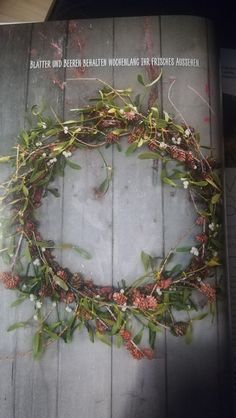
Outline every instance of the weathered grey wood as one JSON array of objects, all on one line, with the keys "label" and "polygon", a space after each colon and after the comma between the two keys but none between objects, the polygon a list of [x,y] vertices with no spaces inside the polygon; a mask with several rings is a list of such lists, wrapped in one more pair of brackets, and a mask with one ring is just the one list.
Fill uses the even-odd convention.
[{"label": "weathered grey wood", "polygon": [[[57,342],[47,352],[40,363],[33,361],[32,356],[27,356],[23,358],[16,358],[15,377],[14,385],[15,392],[16,417],[33,417],[38,418],[43,416],[52,418],[57,416],[57,389],[58,357]],[[27,110],[29,114],[33,105],[44,106],[46,115],[55,118],[50,108],[51,106],[58,116],[63,115],[63,91],[55,81],[56,79],[61,84],[64,80],[64,69],[50,70],[33,69],[29,70],[28,79]],[[65,22],[58,22],[47,24],[38,24],[33,26],[30,48],[30,59],[39,60],[43,60],[52,59],[61,48],[61,56],[64,52],[66,37],[66,28],[67,26]],[[44,200],[43,205],[37,212],[37,217],[41,223],[40,231],[45,239],[53,239],[59,243],[61,239],[62,209],[62,197],[57,199],[49,194]],[[37,321],[34,328],[25,335],[24,331],[18,335],[18,350],[23,351],[30,348],[33,334],[37,328]],[[32,304],[30,301],[24,308],[24,316],[28,317],[32,315]],[[58,179],[53,186],[62,189],[62,180]],[[57,213],[56,219],[55,223],[55,213]]]},{"label": "weathered grey wood", "polygon": [[[88,250],[92,256],[92,260],[86,260],[71,252],[63,253],[63,264],[69,267],[73,271],[82,272],[86,278],[91,278],[98,283],[112,285],[112,187],[104,197],[96,198],[95,188],[99,186],[106,176],[103,161],[100,154],[95,150],[78,150],[72,159],[83,168],[79,171],[67,168],[64,186],[63,219],[63,242],[70,242]],[[98,341],[94,344],[90,343],[87,331],[77,333],[72,345],[60,344],[59,369],[59,387],[58,418],[64,418],[70,410],[70,416],[74,418],[78,416],[89,418],[95,415],[100,418],[111,417],[111,348]],[[67,53],[68,59],[77,57],[81,59],[112,56],[112,41],[113,25],[111,19],[101,19],[93,22],[85,20],[83,21],[69,22],[69,31]],[[69,78],[88,77],[99,77],[108,83],[112,83],[112,67],[90,67],[81,72],[75,69],[67,69],[66,74],[65,107],[66,118],[73,119],[73,114],[70,109],[87,105],[90,97],[94,97],[98,88],[104,88],[101,84],[94,81],[70,81]],[[108,164],[112,165],[111,156],[111,149],[101,151]]]},{"label": "weathered grey wood", "polygon": [[[113,161],[114,171],[113,190],[114,194],[113,211],[113,231],[114,248],[113,265],[113,277],[114,285],[123,279],[129,284],[144,273],[140,257],[142,250],[157,257],[162,257],[162,241],[163,229],[162,200],[160,174],[160,166],[157,173],[151,160],[142,161],[137,158],[138,152],[128,158],[114,148],[114,157]],[[113,347],[113,367],[112,371],[113,387],[112,401],[113,407],[113,417],[118,418],[128,418],[165,416],[165,364],[164,335],[159,335],[157,341],[156,359],[151,362],[147,360],[139,362],[133,360],[128,352]],[[114,57],[147,57],[160,54],[159,18],[143,18],[116,18],[114,26]],[[144,79],[149,80],[150,67],[141,67],[135,68],[119,67],[114,69],[114,83],[116,88],[132,88],[136,94],[140,93],[142,97],[146,92],[137,80],[137,75],[142,72]],[[143,105],[147,107],[149,91]]]},{"label": "weathered grey wood", "polygon": [[[28,108],[34,104],[43,102],[52,107],[60,118],[74,119],[70,109],[85,105],[101,84],[94,81],[70,81],[71,78],[94,77],[100,78],[118,88],[132,87],[135,93],[143,94],[144,89],[137,81],[137,74],[142,73],[145,80],[153,80],[157,75],[161,67],[106,67],[33,70],[29,72],[27,88],[28,51],[33,59],[136,57],[191,57],[200,59],[200,68],[164,67],[162,81],[146,95],[144,102],[151,106],[158,95],[158,103],[181,120],[180,115],[168,100],[168,91],[175,105],[187,121],[199,131],[206,146],[212,144],[219,150],[219,127],[217,122],[219,114],[217,91],[218,87],[213,36],[207,22],[200,18],[170,16],[161,18],[153,17],[125,18],[75,21],[34,25],[30,44],[30,26],[1,28],[0,46],[1,50],[1,113],[0,117],[1,139],[1,153],[6,153],[15,140],[14,135],[23,124],[26,95]],[[0,418],[63,418],[68,415],[72,418],[144,418],[178,418],[206,416],[217,418],[226,417],[227,411],[223,404],[222,388],[226,371],[224,359],[226,336],[224,332],[226,319],[223,305],[218,305],[217,320],[213,325],[207,320],[195,324],[193,345],[188,346],[178,338],[163,334],[157,337],[156,360],[135,362],[124,349],[110,348],[98,342],[91,344],[85,332],[80,332],[69,346],[63,342],[50,348],[39,364],[27,357],[0,363],[1,378]],[[101,156],[95,151],[79,151],[71,158],[82,166],[82,171],[67,169],[65,179],[59,179],[55,185],[61,190],[61,198],[47,197],[39,211],[42,235],[58,242],[68,242],[79,245],[91,252],[93,257],[89,262],[70,252],[58,253],[58,260],[73,271],[80,271],[102,284],[115,285],[123,279],[130,283],[143,272],[139,254],[143,250],[161,259],[194,221],[195,215],[185,190],[174,191],[160,183],[160,168],[149,161],[138,160],[136,154],[126,158],[122,152],[109,148],[102,153],[114,170],[113,181],[106,196],[97,200],[94,188],[100,184],[105,175]],[[8,325],[31,314],[31,302],[9,312],[8,305],[14,297],[13,292],[1,290],[0,318],[1,322],[1,355],[30,348],[32,333],[31,329],[11,334],[4,332]],[[217,118],[210,112],[206,102],[212,106]],[[195,243],[192,236],[187,243]],[[7,173],[2,169],[1,177]],[[175,78],[175,83],[168,89]]]},{"label": "weathered grey wood", "polygon": [[[1,105],[0,118],[0,153],[6,155],[12,152],[12,146],[16,143],[16,138],[19,128],[24,123],[24,115],[26,103],[27,80],[28,58],[28,50],[30,38],[31,25],[23,25],[16,27],[8,26],[1,28],[0,45],[1,50],[0,71],[0,83],[1,87],[0,96]],[[4,290],[1,285],[0,294],[1,299],[0,310],[0,320],[1,324],[0,331],[0,339],[1,343],[0,356],[0,373],[1,377],[0,388],[0,417],[9,418],[15,416],[16,407],[15,400],[15,368],[14,353],[18,350],[17,339],[17,333],[9,334],[6,331],[7,327],[12,323],[18,320],[23,313],[19,314],[19,311],[10,308],[10,304],[16,297],[15,292],[11,292]],[[10,170],[3,166],[1,168],[1,180],[5,179]],[[3,360],[8,354],[14,360]],[[20,56],[17,51],[21,51]]]},{"label": "weathered grey wood", "polygon": [[[231,363],[231,359],[229,349],[229,314],[228,291],[229,283],[227,283],[226,270],[226,265],[224,271],[221,267],[216,276],[217,282],[221,289],[223,297],[217,300],[218,355],[219,361],[219,390],[222,395],[220,399],[220,416],[229,416],[232,412],[232,400]],[[220,106],[221,100],[220,96],[221,90],[216,87],[221,85],[219,66],[219,51],[217,51],[215,40],[215,32],[211,21],[207,21],[208,56],[209,66],[208,75],[209,73],[209,100],[211,108],[209,113],[211,124],[211,143],[214,148],[214,156],[221,164],[221,174],[223,187],[227,188],[224,170],[224,148],[222,119]],[[227,237],[225,237],[224,251],[227,258],[226,244],[227,246]],[[222,213],[223,223],[227,215]],[[224,190],[224,199],[227,199],[226,190]]]},{"label": "weathered grey wood", "polygon": [[[176,17],[161,17],[162,55],[169,57],[188,57],[200,59],[200,67],[192,67],[188,68],[180,67],[169,67],[164,70],[163,79],[163,107],[177,116],[182,123],[182,117],[200,133],[202,144],[210,145],[211,136],[209,114],[209,110],[204,102],[199,98],[198,93],[205,97],[204,92],[208,83],[208,70],[207,27],[204,19],[180,16]],[[219,413],[218,359],[217,352],[217,322],[211,323],[211,318],[194,324],[193,342],[190,346],[186,346],[185,341],[167,334],[167,381],[168,403],[168,414],[171,418],[184,417],[200,417],[203,410],[205,416],[218,417]],[[179,190],[172,196],[170,189],[165,187],[164,196],[164,211],[165,215],[164,226],[165,251],[168,252],[173,243],[191,226],[196,216],[185,190]],[[176,108],[168,101],[168,91],[171,98]],[[190,241],[194,245],[194,238],[195,230]],[[171,90],[169,90],[174,79],[175,81]],[[182,116],[178,113],[177,109],[181,112]]]},{"label": "weathered grey wood", "polygon": [[229,286],[229,301],[230,315],[228,321],[230,324],[230,339],[231,351],[230,356],[228,356],[231,363],[231,382],[230,395],[234,396],[230,399],[234,401],[233,402],[233,410],[236,411],[236,401],[235,397],[236,385],[236,379],[235,375],[236,365],[236,357],[235,353],[236,349],[236,329],[235,325],[236,313],[236,261],[235,247],[236,243],[236,167],[226,167],[225,172],[225,188],[226,210],[226,224],[228,259],[227,261]]}]

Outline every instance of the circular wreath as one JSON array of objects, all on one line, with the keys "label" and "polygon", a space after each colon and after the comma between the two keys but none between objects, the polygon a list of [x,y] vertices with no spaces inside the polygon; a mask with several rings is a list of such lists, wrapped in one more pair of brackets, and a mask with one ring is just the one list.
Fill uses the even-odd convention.
[{"label": "circular wreath", "polygon": [[[144,112],[138,102],[133,101],[130,89],[117,90],[103,82],[105,87],[98,91],[98,97],[87,106],[73,111],[79,117],[62,122],[56,117],[52,119],[43,116],[36,106],[31,109],[35,120],[34,127],[20,132],[14,155],[1,157],[0,162],[10,163],[14,170],[10,178],[1,185],[3,245],[1,252],[4,262],[10,265],[9,271],[0,273],[0,280],[7,289],[18,289],[19,298],[11,305],[15,306],[27,299],[31,300],[34,310],[32,316],[25,321],[14,323],[7,330],[33,325],[37,328],[33,338],[33,353],[35,358],[39,358],[47,345],[61,338],[68,343],[77,329],[86,328],[92,341],[96,337],[109,345],[112,337],[118,346],[123,345],[135,359],[153,358],[156,335],[161,328],[170,330],[173,335],[189,337],[193,320],[203,318],[206,314],[191,315],[199,308],[194,302],[193,292],[201,292],[206,303],[215,304],[216,290],[207,279],[214,275],[214,271],[220,263],[220,207],[222,192],[216,163],[212,157],[212,149],[208,156],[200,143],[199,136],[191,127],[178,123],[165,112],[160,113],[156,106]],[[179,247],[179,241],[158,265],[155,258],[144,252],[140,254],[146,273],[128,286],[123,281],[115,287],[97,285],[79,272],[75,273],[58,264],[52,250],[59,247],[52,241],[43,239],[39,230],[39,223],[35,215],[45,196],[50,192],[57,196],[59,192],[49,185],[68,166],[74,169],[81,169],[71,158],[78,149],[98,149],[115,145],[119,148],[123,136],[128,140],[127,155],[144,148],[146,150],[137,156],[141,159],[161,160],[163,165],[162,181],[176,188],[184,188],[190,195],[196,215],[195,224],[199,232],[195,237],[195,245],[191,247]],[[189,252],[190,260],[184,271],[176,264],[170,271],[167,266],[171,256],[172,264],[176,253],[181,251]],[[112,169],[105,163],[106,179],[97,190],[100,197],[108,190]],[[86,258],[90,256],[86,251],[74,245],[64,244]],[[141,341],[144,329],[148,330],[149,347],[142,347]],[[186,320],[180,321],[174,319],[176,310],[186,311]],[[174,168],[167,170],[168,161],[175,161]],[[58,309],[59,302],[64,304],[64,311]],[[55,321],[55,312],[58,317]]]}]

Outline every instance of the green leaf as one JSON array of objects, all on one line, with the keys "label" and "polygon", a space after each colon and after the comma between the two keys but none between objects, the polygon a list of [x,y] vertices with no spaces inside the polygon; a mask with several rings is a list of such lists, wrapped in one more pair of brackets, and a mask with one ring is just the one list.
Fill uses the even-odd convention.
[{"label": "green leaf", "polygon": [[156,331],[152,330],[149,326],[149,344],[152,349],[156,348],[155,347],[156,335]]},{"label": "green leaf", "polygon": [[163,119],[160,119],[156,120],[156,128],[159,129],[166,128],[168,124],[168,122]]},{"label": "green leaf", "polygon": [[185,336],[184,336],[186,344],[190,344],[192,341],[192,327],[191,322],[187,328]]},{"label": "green leaf", "polygon": [[170,121],[171,119],[170,115],[165,111],[163,111],[164,117],[166,122]]},{"label": "green leaf", "polygon": [[216,189],[220,191],[221,192],[220,188],[217,186],[211,178],[206,178],[206,181]]},{"label": "green leaf", "polygon": [[15,307],[21,304],[24,300],[28,298],[28,295],[21,295],[20,297],[13,302],[11,303],[10,307]]},{"label": "green leaf", "polygon": [[68,159],[66,159],[66,163],[69,167],[73,169],[80,170],[81,168],[81,166],[74,162]]},{"label": "green leaf", "polygon": [[133,339],[133,341],[137,346],[141,341],[143,336],[144,326],[135,336]]},{"label": "green leaf", "polygon": [[52,169],[49,174],[50,175],[48,175],[38,182],[37,181],[37,186],[43,185],[41,186],[48,184],[50,181],[53,174],[53,173]]},{"label": "green leaf", "polygon": [[33,183],[34,182],[43,176],[45,176],[45,171],[37,171],[37,170],[33,172],[29,180],[30,183]]},{"label": "green leaf", "polygon": [[191,184],[201,187],[204,187],[208,185],[208,182],[206,181],[200,181],[194,182],[196,181],[190,181]]},{"label": "green leaf", "polygon": [[121,144],[119,143],[117,143],[115,144],[118,151],[119,152],[123,151],[122,150]]},{"label": "green leaf", "polygon": [[63,249],[62,250],[68,249],[72,249],[76,251],[78,253],[83,257],[86,259],[91,259],[92,257],[90,253],[86,250],[81,248],[81,247],[68,243],[61,243],[63,244],[59,244],[51,248]]},{"label": "green leaf", "polygon": [[111,342],[108,336],[100,333],[97,331],[96,330],[96,334],[95,334],[98,339],[109,346],[111,346]]},{"label": "green leaf", "polygon": [[161,332],[161,328],[157,326],[157,325],[150,321],[149,323],[148,321],[148,328],[154,332]]},{"label": "green leaf", "polygon": [[56,135],[59,131],[60,132],[61,129],[59,128],[54,128],[47,130],[45,133],[46,136],[48,137]]},{"label": "green leaf", "polygon": [[176,187],[177,186],[176,183],[169,178],[167,177],[162,177],[162,181],[166,184],[171,185],[171,186]]},{"label": "green leaf", "polygon": [[134,99],[134,105],[138,108],[140,104],[140,94],[137,94]]},{"label": "green leaf", "polygon": [[59,338],[57,334],[55,332],[51,331],[49,327],[45,325],[43,328],[43,330],[51,339],[55,340]]},{"label": "green leaf", "polygon": [[6,163],[10,160],[16,157],[10,156],[2,156],[4,157],[0,157],[0,163]]},{"label": "green leaf", "polygon": [[22,132],[21,130],[20,137],[28,148],[29,142],[29,136],[27,132],[23,130]]},{"label": "green leaf", "polygon": [[148,254],[143,251],[141,253],[141,258],[144,268],[145,271],[148,271],[151,267],[152,269],[153,262],[153,258]]},{"label": "green leaf", "polygon": [[54,242],[50,240],[51,241],[33,241],[33,244],[39,247],[44,248],[55,248],[55,246]]},{"label": "green leaf", "polygon": [[80,324],[79,322],[76,326],[76,317],[74,314],[69,320],[67,323],[67,328],[66,332],[64,336],[64,340],[66,343],[70,343],[72,340],[74,331],[80,326]]},{"label": "green leaf", "polygon": [[99,194],[103,194],[102,195],[106,194],[107,190],[108,192],[109,186],[109,179],[107,176],[104,181],[96,188],[96,192]]},{"label": "green leaf", "polygon": [[47,325],[48,329],[51,329],[49,330],[53,331],[61,325],[62,325],[62,321],[58,321],[53,323],[52,323],[49,325]]},{"label": "green leaf", "polygon": [[211,238],[211,242],[213,243],[216,248],[221,249],[223,248],[223,243],[213,238]]},{"label": "green leaf", "polygon": [[137,149],[138,145],[136,142],[135,142],[134,142],[130,144],[128,148],[127,148],[125,153],[127,157],[128,156],[130,155]]},{"label": "green leaf", "polygon": [[174,251],[179,252],[189,252],[190,251],[192,247],[190,246],[185,246],[187,247],[182,247],[176,248],[176,250]]},{"label": "green leaf", "polygon": [[123,344],[123,337],[122,339],[121,335],[117,334],[115,337],[115,343],[118,348],[120,348]]},{"label": "green leaf", "polygon": [[72,249],[76,251],[78,253],[84,258],[87,259],[91,259],[92,257],[90,253],[86,250],[81,248],[82,247],[76,246],[72,246]]},{"label": "green leaf", "polygon": [[218,203],[221,197],[221,195],[222,194],[218,193],[214,195],[213,195],[211,199],[211,203],[214,204]]},{"label": "green leaf", "polygon": [[171,275],[175,275],[179,273],[183,269],[181,264],[176,264],[178,265],[175,265],[172,269],[170,273]]},{"label": "green leaf", "polygon": [[56,275],[54,275],[53,278],[54,282],[59,286],[66,291],[68,290],[68,286],[67,285],[61,278]]},{"label": "green leaf", "polygon": [[112,328],[111,332],[113,336],[115,334],[120,330],[122,323],[122,315],[119,309],[117,312],[117,320],[112,327]]},{"label": "green leaf", "polygon": [[57,188],[52,188],[54,189],[50,188],[45,189],[50,192],[53,196],[58,197],[60,197],[60,194]]},{"label": "green leaf", "polygon": [[192,318],[192,320],[201,320],[208,316],[208,313],[203,313],[201,314],[200,314]]},{"label": "green leaf", "polygon": [[37,331],[34,336],[33,339],[33,355],[34,359],[39,359],[41,357],[42,353],[42,335],[40,331]]},{"label": "green leaf", "polygon": [[147,153],[142,153],[138,155],[138,158],[141,159],[150,159],[155,160],[162,159],[162,157],[159,153],[155,152],[145,152]]},{"label": "green leaf", "polygon": [[7,328],[7,332],[13,331],[13,330],[24,327],[26,326],[28,322],[24,321],[20,322],[17,322],[13,324]]},{"label": "green leaf", "polygon": [[29,192],[26,186],[23,184],[22,189],[24,196],[28,197],[29,193]]},{"label": "green leaf", "polygon": [[221,180],[217,173],[216,172],[215,170],[213,173],[212,171],[212,176],[216,184],[221,188]]},{"label": "green leaf", "polygon": [[218,266],[222,264],[217,258],[213,258],[206,263],[208,265],[206,266],[213,267]]},{"label": "green leaf", "polygon": [[94,343],[94,330],[92,326],[87,322],[85,322],[85,326],[87,330],[89,335],[90,341]]},{"label": "green leaf", "polygon": [[137,79],[140,84],[144,86],[145,86],[144,79],[143,81],[143,76],[140,74],[138,74]]},{"label": "green leaf", "polygon": [[40,114],[42,111],[42,109],[36,104],[32,106],[31,109],[31,113],[35,116],[41,115]]},{"label": "green leaf", "polygon": [[64,122],[62,122],[63,127],[65,125],[66,126],[70,124],[78,124],[78,121],[76,120],[68,120]]}]

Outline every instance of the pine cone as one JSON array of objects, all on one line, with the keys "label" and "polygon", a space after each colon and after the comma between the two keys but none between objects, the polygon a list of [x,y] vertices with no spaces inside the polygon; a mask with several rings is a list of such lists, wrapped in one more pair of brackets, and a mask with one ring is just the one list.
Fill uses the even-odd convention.
[{"label": "pine cone", "polygon": [[124,341],[130,341],[132,336],[131,337],[131,332],[125,329],[121,329],[123,330],[120,330],[120,334]]},{"label": "pine cone", "polygon": [[70,281],[71,285],[76,289],[79,290],[83,288],[84,281],[82,277],[79,273],[74,273]]},{"label": "pine cone", "polygon": [[93,317],[93,315],[88,311],[84,308],[82,308],[78,310],[77,315],[80,318],[87,321],[91,320]]},{"label": "pine cone", "polygon": [[197,241],[201,243],[206,243],[208,240],[208,238],[206,234],[199,234],[195,236],[196,241]]},{"label": "pine cone", "polygon": [[175,323],[171,330],[172,334],[176,336],[182,336],[186,334],[187,330],[189,324],[186,322],[180,321]]},{"label": "pine cone", "polygon": [[14,275],[10,272],[3,272],[1,273],[0,274],[0,280],[3,284],[5,288],[10,289],[16,289],[18,286],[20,282],[20,278],[18,275]]},{"label": "pine cone", "polygon": [[48,297],[52,296],[53,291],[52,287],[47,285],[43,285],[39,291],[39,293],[38,293],[40,297]]},{"label": "pine cone", "polygon": [[67,282],[68,278],[68,277],[65,271],[63,270],[58,270],[60,271],[56,271],[58,272],[56,273],[58,277],[60,277],[63,281]]},{"label": "pine cone", "polygon": [[186,160],[186,152],[180,148],[179,148],[176,146],[171,146],[170,149],[170,153],[172,158],[177,160],[183,162]]},{"label": "pine cone", "polygon": [[96,330],[101,334],[105,334],[106,330],[106,328],[105,324],[100,321],[101,320],[96,320]]},{"label": "pine cone", "polygon": [[143,348],[142,347],[142,351],[144,355],[144,357],[145,357],[150,360],[152,360],[154,357],[154,351],[150,348],[145,348],[147,347]]},{"label": "pine cone", "polygon": [[151,151],[155,151],[159,148],[158,147],[156,140],[153,139],[149,141],[148,143],[148,147]]},{"label": "pine cone", "polygon": [[114,134],[111,132],[107,134],[105,138],[106,142],[110,144],[115,143],[119,140],[119,136]]},{"label": "pine cone", "polygon": [[75,299],[75,296],[73,292],[69,291],[66,292],[62,291],[60,295],[60,297],[61,301],[67,304],[73,303]]}]

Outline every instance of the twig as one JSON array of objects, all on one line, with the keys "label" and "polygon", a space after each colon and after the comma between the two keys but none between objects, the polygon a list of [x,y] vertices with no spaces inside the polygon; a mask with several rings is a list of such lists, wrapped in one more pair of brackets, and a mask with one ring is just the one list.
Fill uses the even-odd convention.
[{"label": "twig", "polygon": [[21,233],[21,235],[19,239],[15,254],[11,265],[11,269],[12,271],[14,267],[17,259],[18,253],[19,253],[23,238],[23,233]]},{"label": "twig", "polygon": [[210,105],[202,96],[199,92],[189,85],[186,86],[195,93],[207,106],[214,116],[216,116],[216,115],[214,111]]}]

